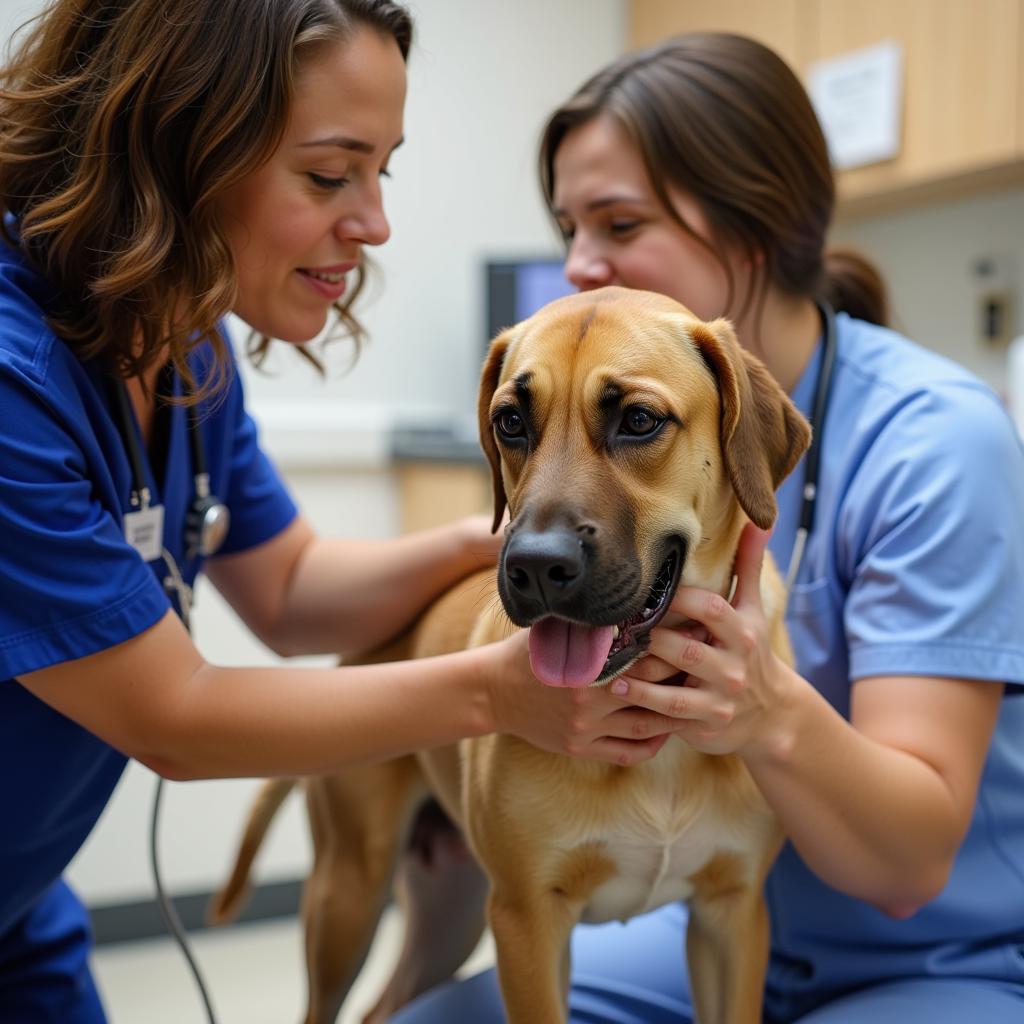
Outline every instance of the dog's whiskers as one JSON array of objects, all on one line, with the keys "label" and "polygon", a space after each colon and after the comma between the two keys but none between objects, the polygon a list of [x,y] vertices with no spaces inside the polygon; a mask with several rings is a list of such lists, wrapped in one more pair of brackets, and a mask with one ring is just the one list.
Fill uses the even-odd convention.
[{"label": "dog's whiskers", "polygon": [[485,598],[489,598],[492,602],[498,600],[494,587],[494,577],[489,573],[476,581],[475,588],[477,595],[477,599],[474,605],[477,608],[481,607],[481,603]]}]

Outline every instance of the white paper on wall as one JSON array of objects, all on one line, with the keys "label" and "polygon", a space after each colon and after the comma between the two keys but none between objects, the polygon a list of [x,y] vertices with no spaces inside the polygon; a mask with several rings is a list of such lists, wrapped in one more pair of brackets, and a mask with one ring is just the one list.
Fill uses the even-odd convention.
[{"label": "white paper on wall", "polygon": [[903,49],[896,41],[886,40],[870,47],[812,64],[808,74],[809,92],[825,133],[834,166],[841,171],[894,158],[899,154],[901,142],[901,115],[903,84]]}]

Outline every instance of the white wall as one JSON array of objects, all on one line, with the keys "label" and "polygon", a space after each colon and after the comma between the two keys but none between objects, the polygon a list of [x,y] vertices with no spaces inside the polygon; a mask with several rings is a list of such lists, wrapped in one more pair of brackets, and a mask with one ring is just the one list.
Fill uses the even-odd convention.
[{"label": "white wall", "polygon": [[16,29],[40,10],[43,5],[42,0],[0,0],[0,42],[6,44]]}]

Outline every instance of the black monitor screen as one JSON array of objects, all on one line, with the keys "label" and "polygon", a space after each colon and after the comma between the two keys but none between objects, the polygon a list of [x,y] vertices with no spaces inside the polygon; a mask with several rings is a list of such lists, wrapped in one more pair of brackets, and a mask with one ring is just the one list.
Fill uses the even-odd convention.
[{"label": "black monitor screen", "polygon": [[530,316],[548,302],[577,290],[565,277],[563,260],[556,258],[539,258],[503,261],[491,261],[486,264],[486,326],[488,342],[505,328]]}]

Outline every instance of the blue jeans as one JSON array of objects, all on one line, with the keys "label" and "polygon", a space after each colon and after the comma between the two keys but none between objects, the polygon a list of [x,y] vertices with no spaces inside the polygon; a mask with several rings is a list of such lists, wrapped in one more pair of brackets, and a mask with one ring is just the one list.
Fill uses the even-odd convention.
[{"label": "blue jeans", "polygon": [[54,884],[25,916],[0,939],[0,1021],[21,1024],[106,1024],[106,1017],[88,966],[88,958],[92,943],[91,930],[87,913],[70,888],[61,880]]},{"label": "blue jeans", "polygon": [[[685,910],[676,904],[621,925],[577,926],[572,939],[573,972],[570,999],[570,1024],[692,1024],[693,1012],[689,997],[684,950]],[[1024,1021],[1024,993],[1018,988],[983,979],[911,978],[871,987],[839,997],[801,1016],[771,1024],[1010,1024]],[[500,1024],[504,1021],[496,975],[492,969],[463,982],[452,982],[427,993],[393,1018],[391,1024]]]}]

